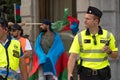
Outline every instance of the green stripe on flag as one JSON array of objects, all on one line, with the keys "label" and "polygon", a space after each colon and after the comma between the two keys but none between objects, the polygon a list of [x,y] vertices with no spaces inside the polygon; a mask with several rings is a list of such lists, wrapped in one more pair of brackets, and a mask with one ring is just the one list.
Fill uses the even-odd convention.
[{"label": "green stripe on flag", "polygon": [[65,8],[64,10],[64,14],[62,19],[57,21],[53,23],[52,24],[52,29],[55,31],[60,31],[64,28],[63,27],[68,25],[69,24],[70,24],[68,20],[67,21],[68,14],[69,16],[68,12],[68,8]]},{"label": "green stripe on flag", "polygon": [[58,75],[58,80],[67,80],[68,76],[68,72],[67,67],[62,73]]},{"label": "green stripe on flag", "polygon": [[21,21],[21,16],[20,15],[16,15],[17,24],[18,23],[22,22]]},{"label": "green stripe on flag", "polygon": [[34,80],[38,79],[38,72],[36,71],[33,75],[29,77],[29,80]]}]

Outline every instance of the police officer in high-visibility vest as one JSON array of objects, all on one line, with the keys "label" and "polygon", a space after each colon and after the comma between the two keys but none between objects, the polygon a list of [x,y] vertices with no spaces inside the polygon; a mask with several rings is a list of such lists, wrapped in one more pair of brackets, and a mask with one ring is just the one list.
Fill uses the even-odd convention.
[{"label": "police officer in high-visibility vest", "polygon": [[115,39],[112,33],[104,29],[99,25],[100,21],[101,16],[102,18],[102,13],[98,8],[91,6],[89,6],[84,18],[85,18],[84,22],[86,29],[78,33],[75,37],[70,48],[69,53],[71,53],[69,58],[68,65],[68,80],[70,80],[70,77],[73,77],[72,73],[75,65],[76,59],[78,56],[79,55],[78,68],[78,72],[80,80],[110,80],[111,76],[110,65],[108,59],[108,57],[110,57],[114,59],[117,59],[118,57],[118,48],[116,46]]},{"label": "police officer in high-visibility vest", "polygon": [[8,24],[4,19],[0,18],[0,80],[16,80],[17,78],[17,72],[16,72],[18,69],[19,66],[22,74],[22,80],[28,80],[27,70],[26,65],[24,59],[25,58],[22,58],[20,43],[19,41],[12,38],[11,37],[10,35],[9,37],[8,30]]}]

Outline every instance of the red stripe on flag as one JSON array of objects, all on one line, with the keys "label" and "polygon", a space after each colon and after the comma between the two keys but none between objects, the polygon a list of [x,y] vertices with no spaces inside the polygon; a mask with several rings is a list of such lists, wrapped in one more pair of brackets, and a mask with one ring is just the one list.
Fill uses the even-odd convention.
[{"label": "red stripe on flag", "polygon": [[78,20],[75,18],[71,16],[68,16],[67,19],[70,23],[71,21],[71,25],[74,21],[75,22],[79,24],[79,20]]},{"label": "red stripe on flag", "polygon": [[67,68],[68,56],[66,52],[64,52],[59,58],[56,64],[56,71],[57,75],[56,73],[57,76],[64,72],[65,69]]},{"label": "red stripe on flag", "polygon": [[20,15],[20,10],[16,10],[16,15]]},{"label": "red stripe on flag", "polygon": [[70,24],[67,24],[69,25],[64,26],[62,30],[60,31],[72,30],[70,28]]},{"label": "red stripe on flag", "polygon": [[33,58],[32,63],[33,67],[30,73],[30,77],[31,76],[37,71],[39,65],[39,61],[37,56],[35,52],[33,54]]}]

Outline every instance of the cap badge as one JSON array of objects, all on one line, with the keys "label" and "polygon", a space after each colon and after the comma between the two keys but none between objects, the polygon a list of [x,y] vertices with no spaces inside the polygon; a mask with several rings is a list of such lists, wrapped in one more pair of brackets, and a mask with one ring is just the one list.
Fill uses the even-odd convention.
[{"label": "cap badge", "polygon": [[90,13],[92,13],[91,9],[89,12]]}]

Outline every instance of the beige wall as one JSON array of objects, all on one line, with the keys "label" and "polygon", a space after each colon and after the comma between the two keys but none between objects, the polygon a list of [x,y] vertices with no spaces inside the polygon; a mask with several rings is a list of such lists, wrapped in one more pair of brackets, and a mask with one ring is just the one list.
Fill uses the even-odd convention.
[{"label": "beige wall", "polygon": [[[39,12],[38,5],[38,0],[21,0],[21,11],[22,21],[26,23],[38,23],[39,21],[39,14],[38,16]],[[33,47],[34,45],[34,44],[37,34],[38,36],[39,30],[39,26],[37,25],[38,26],[34,25],[36,26],[32,25],[25,25],[24,27],[23,25],[24,33],[24,34],[28,34],[29,36],[30,41],[32,45]]]}]

